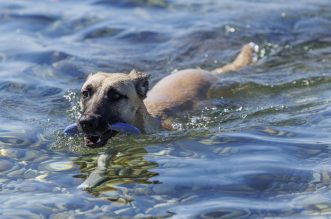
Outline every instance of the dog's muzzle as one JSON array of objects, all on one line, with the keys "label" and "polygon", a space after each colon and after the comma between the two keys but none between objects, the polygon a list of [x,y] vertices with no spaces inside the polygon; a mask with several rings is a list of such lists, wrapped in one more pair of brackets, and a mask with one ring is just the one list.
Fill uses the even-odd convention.
[{"label": "dog's muzzle", "polygon": [[108,139],[117,134],[117,132],[113,131],[108,128],[108,123],[102,119],[103,118],[99,115],[93,114],[86,114],[82,115],[78,122],[78,128],[84,135],[84,139],[86,146],[94,148],[101,147],[105,145],[107,143]]},{"label": "dog's muzzle", "polygon": [[98,132],[99,126],[101,122],[101,116],[100,116],[93,114],[89,114],[85,115],[82,115],[80,119],[79,120],[79,125],[82,132],[87,133],[94,133]]}]

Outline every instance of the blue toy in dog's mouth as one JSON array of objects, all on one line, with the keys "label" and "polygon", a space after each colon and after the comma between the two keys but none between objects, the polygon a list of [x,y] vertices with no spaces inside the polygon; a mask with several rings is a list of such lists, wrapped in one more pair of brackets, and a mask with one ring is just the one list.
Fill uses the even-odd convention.
[{"label": "blue toy in dog's mouth", "polygon": [[[116,123],[109,125],[109,127],[105,134],[104,134],[100,136],[86,135],[85,134],[84,139],[86,146],[93,148],[96,148],[104,146],[107,143],[108,139],[115,135],[117,132],[130,134],[137,135],[141,134],[140,130],[134,126],[131,125],[126,123],[122,123],[118,122],[120,123]],[[70,136],[74,135],[79,134],[79,130],[77,124],[71,124],[64,129],[64,134]]]},{"label": "blue toy in dog's mouth", "polygon": [[[109,130],[113,130],[121,133],[125,133],[130,134],[137,135],[141,134],[140,130],[134,126],[127,123],[123,123],[120,122],[112,124],[109,126]],[[64,129],[64,134],[69,135],[74,135],[79,134],[78,125],[75,123],[68,126]]]}]

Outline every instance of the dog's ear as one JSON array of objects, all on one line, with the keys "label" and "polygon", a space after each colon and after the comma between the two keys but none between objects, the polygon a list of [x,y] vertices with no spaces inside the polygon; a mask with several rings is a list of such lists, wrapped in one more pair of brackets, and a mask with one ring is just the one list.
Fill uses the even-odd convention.
[{"label": "dog's ear", "polygon": [[86,79],[86,80],[90,78],[92,75],[93,77],[93,73],[89,73]]},{"label": "dog's ear", "polygon": [[143,99],[145,98],[149,89],[149,81],[150,75],[147,74],[142,72],[137,72],[136,70],[132,70],[129,74],[129,75],[134,81],[136,90],[139,96]]}]

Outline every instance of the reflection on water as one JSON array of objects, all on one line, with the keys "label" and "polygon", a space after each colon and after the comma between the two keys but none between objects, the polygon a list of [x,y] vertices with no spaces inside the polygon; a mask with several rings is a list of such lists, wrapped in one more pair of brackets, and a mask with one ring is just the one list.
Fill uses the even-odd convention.
[{"label": "reflection on water", "polygon": [[[331,217],[330,178],[331,88],[331,74],[330,2],[326,0],[296,2],[220,1],[109,0],[59,1],[18,1],[1,1],[0,4],[0,136],[0,218],[95,218],[104,216],[127,218],[133,217],[228,218],[303,217],[320,216]],[[237,73],[224,75],[219,88],[210,93],[211,98],[201,103],[197,111],[186,113],[172,122],[177,131],[143,135],[138,138],[122,135],[117,136],[108,143],[108,147],[93,150],[83,146],[82,136],[64,137],[61,129],[79,118],[78,91],[87,75],[94,71],[127,72],[134,68],[152,74],[152,84],[171,72],[184,68],[197,67],[212,69],[231,60],[243,44],[254,40],[260,46],[257,63]],[[93,185],[91,189],[82,190],[85,184]]]}]

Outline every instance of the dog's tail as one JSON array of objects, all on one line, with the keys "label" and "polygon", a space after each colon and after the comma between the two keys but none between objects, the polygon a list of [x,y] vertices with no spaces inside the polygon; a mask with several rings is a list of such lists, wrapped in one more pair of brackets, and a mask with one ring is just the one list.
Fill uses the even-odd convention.
[{"label": "dog's tail", "polygon": [[242,47],[241,51],[232,62],[221,67],[215,69],[211,72],[218,74],[221,74],[229,72],[238,71],[243,68],[257,61],[257,53],[259,50],[259,46],[256,44],[252,42],[247,44]]}]

